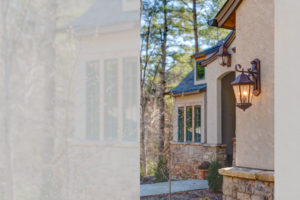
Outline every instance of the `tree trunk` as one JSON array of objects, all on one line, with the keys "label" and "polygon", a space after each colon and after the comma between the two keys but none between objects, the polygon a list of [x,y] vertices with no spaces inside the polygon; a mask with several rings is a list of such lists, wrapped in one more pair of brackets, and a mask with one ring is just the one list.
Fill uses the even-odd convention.
[{"label": "tree trunk", "polygon": [[[141,91],[140,98],[141,116],[141,122],[140,126],[141,126],[140,134],[141,154],[141,162],[143,170],[143,174],[146,175],[147,173],[146,168],[146,156],[145,139],[145,120],[146,104],[144,88],[144,82],[143,67],[141,64],[140,69],[140,80],[141,88],[140,93]],[[146,73],[144,70],[144,74]],[[146,48],[147,50],[147,47]]]},{"label": "tree trunk", "polygon": [[164,148],[164,142],[165,136],[164,138],[165,126],[165,101],[164,96],[166,85],[165,75],[166,63],[166,59],[167,53],[166,55],[167,41],[168,22],[167,19],[167,0],[163,0],[163,4],[164,8],[163,7],[164,17],[164,26],[162,34],[161,49],[162,53],[161,58],[160,80],[159,102],[159,109],[160,113],[159,122],[159,156],[162,156]]},{"label": "tree trunk", "polygon": [[144,175],[147,175],[146,153],[145,140],[146,130],[145,125],[146,127],[145,119],[146,107],[147,103],[145,91],[145,81],[147,69],[149,58],[149,40],[151,28],[151,20],[150,18],[148,25],[146,35],[146,45],[145,50],[146,54],[145,58],[144,67],[142,64],[142,60],[140,56],[140,64],[141,62],[140,71],[140,83],[141,91],[140,89],[141,95],[140,94],[141,118],[141,134],[140,138],[141,146],[141,161]]},{"label": "tree trunk", "polygon": [[146,105],[146,101],[144,97],[141,97],[141,128],[141,159],[143,169],[143,173],[145,177],[147,174],[146,156],[145,139],[145,117]]},{"label": "tree trunk", "polygon": [[196,54],[199,50],[198,41],[198,34],[197,19],[197,13],[196,4],[196,0],[193,0],[193,20],[194,34],[195,48],[195,52]]}]

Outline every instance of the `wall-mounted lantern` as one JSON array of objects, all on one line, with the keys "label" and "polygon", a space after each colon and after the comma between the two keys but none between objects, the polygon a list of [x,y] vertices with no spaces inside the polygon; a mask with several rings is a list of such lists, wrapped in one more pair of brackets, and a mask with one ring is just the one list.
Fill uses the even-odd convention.
[{"label": "wall-mounted lantern", "polygon": [[226,48],[225,43],[223,43],[219,49],[219,52],[217,54],[219,62],[220,65],[230,67],[231,65],[231,55],[228,51],[227,46]]},{"label": "wall-mounted lantern", "polygon": [[235,65],[235,69],[237,72],[241,72],[231,84],[232,84],[236,100],[236,106],[240,108],[245,111],[248,108],[252,105],[252,99],[253,95],[257,96],[259,95],[261,91],[260,70],[260,59],[256,59],[251,62],[252,68],[247,69],[247,71],[243,70],[240,64]]}]

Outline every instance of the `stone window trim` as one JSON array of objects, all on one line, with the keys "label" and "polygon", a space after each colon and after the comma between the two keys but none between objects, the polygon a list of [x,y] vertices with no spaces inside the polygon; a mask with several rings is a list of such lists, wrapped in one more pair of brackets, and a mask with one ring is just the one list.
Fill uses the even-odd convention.
[{"label": "stone window trim", "polygon": [[[202,117],[203,116],[204,108],[203,103],[199,102],[195,102],[191,103],[187,103],[177,104],[175,105],[176,113],[175,112],[177,121],[178,119],[178,108],[180,108],[182,107],[184,111],[183,116],[184,114],[184,141],[182,142],[178,141],[178,126],[175,132],[176,137],[175,141],[176,143],[189,144],[206,144],[206,138],[203,137],[207,137],[206,136],[204,132],[204,121]],[[195,135],[194,131],[195,131],[194,127],[195,123],[194,116],[195,118],[194,111],[194,107],[196,106],[200,106],[201,110],[201,126],[200,124],[201,130],[201,137],[200,142],[195,142]],[[191,142],[187,142],[186,139],[186,108],[190,106],[192,106],[192,140]]]}]

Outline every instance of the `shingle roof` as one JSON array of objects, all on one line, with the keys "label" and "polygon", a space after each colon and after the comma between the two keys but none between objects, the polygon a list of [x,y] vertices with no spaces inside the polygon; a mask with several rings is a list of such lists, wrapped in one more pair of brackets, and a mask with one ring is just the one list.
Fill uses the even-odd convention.
[{"label": "shingle roof", "polygon": [[183,80],[178,86],[170,90],[169,92],[175,94],[184,93],[193,92],[191,91],[196,91],[198,90],[199,92],[205,89],[206,87],[206,83],[204,84],[195,85],[194,82],[194,70],[192,70]]},{"label": "shingle roof", "polygon": [[[169,93],[173,93],[174,95],[182,93],[192,93],[194,90],[195,92],[199,91],[199,92],[205,89],[206,89],[206,83],[197,85],[194,85],[194,70],[188,74],[178,86],[170,90]],[[193,57],[210,55],[211,54],[216,53],[224,41],[225,43],[230,41],[233,42],[229,39],[233,36],[235,36],[234,31],[231,31],[225,38],[219,41],[218,42],[216,45],[203,51],[197,53],[192,56]]]},{"label": "shingle roof", "polygon": [[138,21],[139,17],[139,10],[129,11],[123,11],[122,8],[122,1],[118,0],[96,0],[94,4],[88,9],[86,13],[85,13],[75,20],[67,25],[65,28],[73,27],[75,29],[87,29],[105,26],[125,23],[128,22],[133,22]]}]

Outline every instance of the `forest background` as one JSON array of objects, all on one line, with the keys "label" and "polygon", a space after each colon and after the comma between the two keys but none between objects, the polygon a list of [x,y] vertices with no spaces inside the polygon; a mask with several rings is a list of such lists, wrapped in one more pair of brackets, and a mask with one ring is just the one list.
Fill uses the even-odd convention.
[{"label": "forest background", "polygon": [[140,0],[141,6],[141,30],[140,35],[141,39],[140,60],[140,86],[141,91],[140,106],[141,110],[140,139],[140,154],[141,176],[153,176],[157,169],[158,162],[164,155],[164,151],[167,147],[170,140],[172,140],[173,130],[173,97],[168,94],[169,90],[175,87],[182,81],[185,76],[193,70],[194,62],[190,55],[216,45],[218,41],[225,38],[229,31],[208,26],[207,21],[215,16],[226,0]]}]

